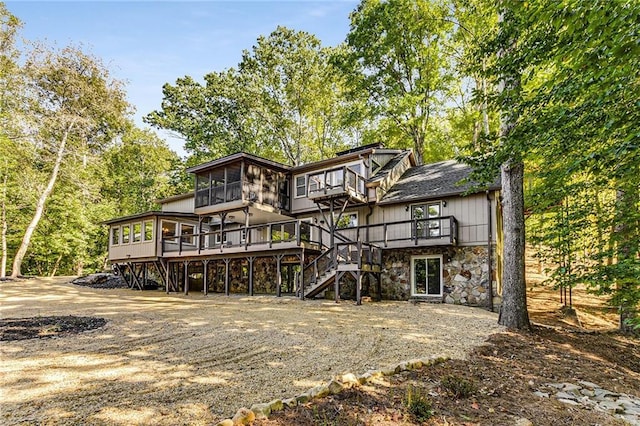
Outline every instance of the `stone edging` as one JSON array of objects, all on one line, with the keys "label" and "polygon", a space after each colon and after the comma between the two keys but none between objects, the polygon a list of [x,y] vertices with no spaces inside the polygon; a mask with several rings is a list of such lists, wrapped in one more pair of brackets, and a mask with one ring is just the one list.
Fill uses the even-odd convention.
[{"label": "stone edging", "polygon": [[549,398],[552,393],[558,401],[568,405],[581,406],[585,408],[608,413],[616,415],[627,423],[636,426],[640,426],[640,399],[628,394],[613,392],[602,388],[597,384],[585,381],[578,381],[578,384],[566,383],[546,383],[539,389],[534,394],[539,397],[544,398]]},{"label": "stone edging", "polygon": [[344,390],[370,383],[381,377],[390,376],[406,371],[417,370],[422,368],[439,364],[448,360],[448,358],[438,357],[423,359],[416,359],[405,361],[387,369],[377,370],[370,370],[359,376],[349,373],[333,378],[328,384],[317,386],[291,398],[283,399],[276,399],[267,403],[260,403],[252,405],[250,409],[244,407],[239,409],[231,419],[226,419],[217,423],[216,426],[233,426],[249,424],[257,419],[264,419],[274,412],[304,404],[312,400],[338,394]]}]

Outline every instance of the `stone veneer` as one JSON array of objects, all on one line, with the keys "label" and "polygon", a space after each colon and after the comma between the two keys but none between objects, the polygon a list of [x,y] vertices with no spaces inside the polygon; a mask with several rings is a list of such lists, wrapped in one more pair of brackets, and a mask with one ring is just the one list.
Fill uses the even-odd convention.
[{"label": "stone veneer", "polygon": [[[382,298],[390,300],[407,300],[411,298],[411,257],[421,255],[442,255],[443,261],[443,296],[435,298],[429,296],[426,300],[442,302],[446,303],[488,307],[489,303],[488,284],[489,269],[487,262],[487,246],[471,246],[469,247],[426,248],[398,249],[391,249],[383,251],[383,268],[381,276],[382,284]],[[497,288],[495,264],[495,256],[493,256],[493,270],[494,310],[501,301],[497,292]]]}]

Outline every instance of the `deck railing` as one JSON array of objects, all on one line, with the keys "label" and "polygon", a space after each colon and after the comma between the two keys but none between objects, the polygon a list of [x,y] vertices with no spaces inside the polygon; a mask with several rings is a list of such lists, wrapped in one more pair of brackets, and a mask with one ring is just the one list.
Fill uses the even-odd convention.
[{"label": "deck railing", "polygon": [[452,245],[457,245],[458,239],[458,223],[454,216],[447,216],[422,219],[415,219],[352,227],[339,229],[340,234],[350,241],[362,241],[378,245],[382,247],[386,247],[394,243],[403,243],[417,245],[424,243],[438,243]]},{"label": "deck railing", "polygon": [[285,243],[292,243],[298,246],[308,244],[320,249],[327,248],[330,240],[330,235],[329,231],[315,224],[302,220],[291,220],[230,229],[215,228],[205,232],[184,235],[162,239],[162,245],[163,253],[181,253],[198,254],[204,250],[218,250],[222,252],[227,248],[264,249],[269,249]]},{"label": "deck railing", "polygon": [[363,200],[367,200],[367,195],[365,185],[366,180],[363,176],[350,169],[346,166],[325,170],[320,172],[309,174],[308,179],[308,197],[312,199],[331,194],[342,193],[347,193],[355,196]]}]

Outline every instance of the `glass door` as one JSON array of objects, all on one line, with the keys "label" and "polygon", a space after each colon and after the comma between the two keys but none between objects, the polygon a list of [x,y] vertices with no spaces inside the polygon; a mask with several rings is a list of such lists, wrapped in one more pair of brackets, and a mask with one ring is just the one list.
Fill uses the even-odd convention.
[{"label": "glass door", "polygon": [[412,291],[414,296],[442,296],[442,258],[439,256],[422,257],[416,257],[412,258]]}]

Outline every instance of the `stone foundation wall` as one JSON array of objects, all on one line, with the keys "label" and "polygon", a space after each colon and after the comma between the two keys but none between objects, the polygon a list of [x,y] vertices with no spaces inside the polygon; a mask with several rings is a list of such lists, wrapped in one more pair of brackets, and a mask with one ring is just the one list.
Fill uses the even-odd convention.
[{"label": "stone foundation wall", "polygon": [[[389,300],[408,300],[411,296],[411,257],[421,255],[442,255],[443,263],[443,296],[437,300],[446,303],[489,307],[489,272],[487,250],[487,246],[473,246],[471,247],[421,248],[384,250],[383,255],[383,268],[381,276],[382,284],[382,298]],[[500,301],[497,292],[495,259],[493,255],[493,273],[494,305],[499,305]]]}]

